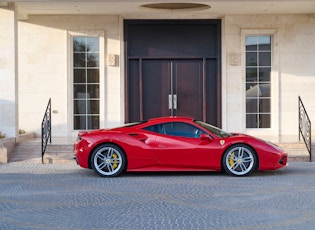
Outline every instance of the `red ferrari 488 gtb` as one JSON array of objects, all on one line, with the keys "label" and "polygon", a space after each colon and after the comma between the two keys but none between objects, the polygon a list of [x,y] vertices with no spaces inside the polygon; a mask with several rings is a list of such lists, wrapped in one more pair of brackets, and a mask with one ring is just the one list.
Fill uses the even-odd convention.
[{"label": "red ferrari 488 gtb", "polygon": [[76,142],[74,146],[75,152],[75,158],[80,166],[84,168],[92,168],[99,176],[117,176],[126,171],[218,171],[223,170],[230,175],[241,176],[248,175],[254,171],[259,170],[273,170],[278,169],[287,165],[287,154],[279,147],[271,143],[247,135],[235,133],[228,133],[204,122],[184,117],[163,117],[161,118],[156,118],[145,121],[127,124],[122,127],[83,132],[79,132]]}]

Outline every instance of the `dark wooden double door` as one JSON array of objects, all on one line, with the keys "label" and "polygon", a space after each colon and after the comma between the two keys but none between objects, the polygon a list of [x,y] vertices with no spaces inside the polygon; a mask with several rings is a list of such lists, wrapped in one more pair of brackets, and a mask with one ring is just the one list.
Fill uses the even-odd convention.
[{"label": "dark wooden double door", "polygon": [[126,121],[129,122],[147,119],[162,116],[188,116],[203,120],[221,127],[221,106],[220,99],[221,95],[220,66],[220,25],[218,21],[206,20],[198,21],[136,21],[132,20],[125,22],[125,40],[127,45],[126,98]]}]

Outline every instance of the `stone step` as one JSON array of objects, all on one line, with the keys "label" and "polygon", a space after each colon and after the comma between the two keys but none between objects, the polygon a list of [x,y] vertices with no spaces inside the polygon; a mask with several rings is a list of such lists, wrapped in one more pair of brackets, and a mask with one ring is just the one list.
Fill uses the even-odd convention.
[{"label": "stone step", "polygon": [[46,152],[73,152],[73,144],[57,144],[51,143],[53,144],[48,144],[46,148]]},{"label": "stone step", "polygon": [[14,152],[11,157],[10,156],[9,162],[14,162],[33,163],[40,163],[41,161],[41,144],[36,142],[22,141],[17,144]]},{"label": "stone step", "polygon": [[73,158],[73,146],[74,140],[68,139],[67,140],[63,139],[53,139],[52,143],[48,143],[45,154],[44,155],[44,163],[55,164],[76,164],[76,162]]},{"label": "stone step", "polygon": [[47,164],[76,164],[76,162],[73,158],[73,152],[46,152],[44,155],[44,163]]},{"label": "stone step", "polygon": [[294,142],[290,143],[276,143],[276,144],[285,149],[306,149],[304,142]]},{"label": "stone step", "polygon": [[[10,158],[9,162],[32,163],[42,163],[41,148],[41,138],[25,138],[20,140],[17,144],[14,152]],[[44,163],[55,163],[53,164],[60,163],[76,163],[73,157],[73,143],[69,142],[61,143],[62,138],[53,143],[48,143],[46,149],[44,156]]]},{"label": "stone step", "polygon": [[300,162],[308,162],[310,157],[305,145],[304,142],[292,142],[290,143],[277,143],[277,145],[283,148],[288,154],[288,161],[291,162],[297,161]]}]

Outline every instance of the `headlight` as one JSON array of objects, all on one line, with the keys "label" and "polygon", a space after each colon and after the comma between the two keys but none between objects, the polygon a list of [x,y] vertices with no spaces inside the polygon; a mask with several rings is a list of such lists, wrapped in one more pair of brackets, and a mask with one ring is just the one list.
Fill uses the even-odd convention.
[{"label": "headlight", "polygon": [[282,148],[279,146],[271,142],[267,142],[268,144],[274,148],[279,151],[284,151],[283,148]]}]

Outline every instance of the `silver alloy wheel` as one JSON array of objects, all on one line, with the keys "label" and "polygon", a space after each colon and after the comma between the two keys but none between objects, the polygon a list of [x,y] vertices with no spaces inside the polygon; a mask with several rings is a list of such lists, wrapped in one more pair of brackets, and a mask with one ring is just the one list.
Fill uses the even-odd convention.
[{"label": "silver alloy wheel", "polygon": [[96,171],[101,175],[108,176],[114,176],[114,175],[119,173],[123,165],[123,158],[122,154],[118,149],[111,146],[105,146],[101,148],[94,154],[93,159],[93,166]]},{"label": "silver alloy wheel", "polygon": [[229,174],[240,176],[248,174],[253,171],[255,164],[256,166],[256,159],[252,150],[247,147],[243,145],[239,145],[234,147],[227,151],[225,155],[225,165],[224,165],[228,171]]}]

